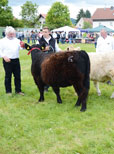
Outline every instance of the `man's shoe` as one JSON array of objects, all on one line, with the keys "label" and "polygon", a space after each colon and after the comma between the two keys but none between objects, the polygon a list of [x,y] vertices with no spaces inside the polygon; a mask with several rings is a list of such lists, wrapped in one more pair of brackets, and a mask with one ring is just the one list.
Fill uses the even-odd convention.
[{"label": "man's shoe", "polygon": [[10,93],[6,93],[8,97],[9,96],[12,96],[12,93],[8,92]]},{"label": "man's shoe", "polygon": [[22,92],[16,92],[16,94],[23,96],[24,96],[24,93]]}]

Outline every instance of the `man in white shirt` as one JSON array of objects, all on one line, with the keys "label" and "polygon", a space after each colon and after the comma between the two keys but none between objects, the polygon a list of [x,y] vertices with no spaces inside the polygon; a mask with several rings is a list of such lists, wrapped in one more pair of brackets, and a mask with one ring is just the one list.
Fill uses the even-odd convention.
[{"label": "man in white shirt", "polygon": [[97,41],[96,52],[109,52],[114,50],[114,38],[112,36],[108,36],[107,33],[108,32],[104,29],[103,28],[100,32],[100,36]]},{"label": "man in white shirt", "polygon": [[[104,29],[103,28],[100,32],[100,36],[97,40],[96,52],[109,52],[114,51],[114,38],[111,36],[107,35],[107,31]],[[114,85],[110,82],[112,81],[107,81],[107,84],[112,85]]]},{"label": "man in white shirt", "polygon": [[16,38],[16,32],[14,28],[10,26],[7,26],[5,30],[5,32],[6,36],[2,39],[0,41],[0,54],[3,59],[3,65],[5,73],[5,89],[7,94],[10,95],[12,94],[12,90],[11,83],[12,74],[14,75],[15,91],[18,94],[23,95],[25,94],[21,92],[21,72],[19,58],[20,42],[20,40]]}]

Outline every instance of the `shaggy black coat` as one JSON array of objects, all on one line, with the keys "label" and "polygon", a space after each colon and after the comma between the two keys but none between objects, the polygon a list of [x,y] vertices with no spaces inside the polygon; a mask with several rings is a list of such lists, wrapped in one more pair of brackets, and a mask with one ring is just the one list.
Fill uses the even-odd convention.
[{"label": "shaggy black coat", "polygon": [[90,70],[90,61],[88,55],[85,51],[73,51],[67,52],[69,51],[63,52],[49,54],[45,54],[47,53],[41,51],[41,46],[37,44],[38,45],[29,46],[26,44],[25,43],[25,48],[31,51],[32,62],[31,71],[35,82],[40,92],[40,96],[39,101],[44,101],[44,86],[47,85],[51,85],[57,97],[57,101],[58,103],[62,103],[62,101],[60,95],[60,87],[65,87],[73,85],[74,88],[78,95],[78,99],[76,103],[76,106],[80,106],[82,103],[81,111],[85,111],[86,109],[86,103],[90,86],[90,76],[89,78]]}]

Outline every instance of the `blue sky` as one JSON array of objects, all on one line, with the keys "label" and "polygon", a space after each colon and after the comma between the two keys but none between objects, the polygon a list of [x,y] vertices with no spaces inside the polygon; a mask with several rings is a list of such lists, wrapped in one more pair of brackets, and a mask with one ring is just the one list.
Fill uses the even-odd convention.
[{"label": "blue sky", "polygon": [[[77,3],[84,2],[88,4],[95,5],[102,5],[107,3],[109,5],[114,5],[114,0],[60,0],[61,2],[66,3],[72,3],[76,4]],[[32,3],[37,3],[39,5],[50,5],[58,0],[32,0]],[[9,0],[9,5],[13,6],[22,5],[28,0]]]},{"label": "blue sky", "polygon": [[[100,8],[114,6],[114,0],[58,0],[59,1],[63,3],[63,4],[68,6],[70,12],[70,16],[73,18],[77,18],[76,17],[79,12],[79,10],[83,8],[84,11],[89,10],[91,12],[91,16],[93,14],[96,9],[96,8]],[[49,10],[50,9],[52,4],[55,2],[57,2],[57,0],[30,0],[33,2],[31,3],[35,3],[38,4],[39,8],[38,6],[38,11],[39,13],[43,13],[46,14]],[[19,14],[21,10],[21,6],[27,2],[25,1],[31,1],[29,0],[8,0],[8,5],[12,7],[13,13],[15,17],[20,18]]]}]

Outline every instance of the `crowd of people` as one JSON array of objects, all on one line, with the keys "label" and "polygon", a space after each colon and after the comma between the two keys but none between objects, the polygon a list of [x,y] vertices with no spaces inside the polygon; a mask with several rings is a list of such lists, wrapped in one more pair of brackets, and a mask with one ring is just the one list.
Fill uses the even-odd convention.
[{"label": "crowd of people", "polygon": [[[16,30],[11,26],[7,26],[5,30],[4,35],[2,39],[0,39],[0,56],[3,60],[3,66],[5,74],[5,77],[4,82],[6,94],[11,95],[12,95],[12,87],[11,82],[12,78],[12,74],[14,75],[15,91],[16,94],[24,95],[21,88],[21,68],[19,58],[19,52],[22,46],[22,42],[26,37],[27,43],[30,43],[30,40],[32,40],[32,44],[38,43],[40,44],[45,43],[46,48],[41,52],[46,52],[47,54],[53,52],[57,52],[61,51],[61,50],[58,45],[61,42],[63,45],[66,42],[72,44],[70,43],[75,43],[74,39],[76,38],[77,34],[72,32],[69,32],[66,38],[66,33],[64,32],[51,32],[48,27],[44,27],[42,31],[38,32],[30,31],[32,32],[26,31],[25,36],[24,33],[19,31],[17,33]],[[103,28],[100,32],[100,35],[96,35],[95,38],[95,44],[96,52],[105,52],[114,51],[114,39],[113,37],[108,35],[106,30],[104,29]],[[46,91],[48,91],[49,86],[47,85],[45,88]]]},{"label": "crowd of people", "polygon": [[[50,32],[53,37],[57,42],[57,44],[61,43],[63,44],[67,43],[72,44],[70,43],[75,43],[75,39],[80,37],[78,33],[79,32],[71,32],[67,33],[63,31],[64,32],[52,32],[54,31]],[[32,44],[36,43],[36,41],[42,37],[42,31],[32,30],[33,31],[28,30],[24,31],[19,30],[17,31],[16,32],[16,37],[22,41],[25,40],[27,40],[27,44],[28,43],[32,42]],[[2,37],[5,37],[5,33],[3,30]]]}]

